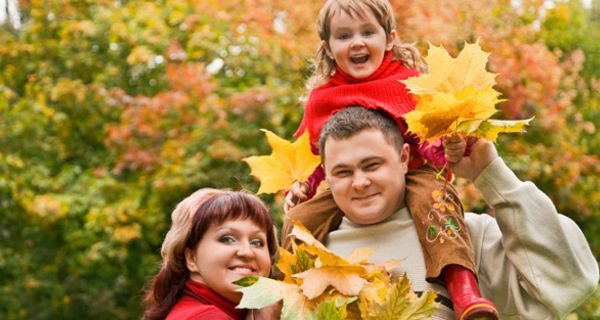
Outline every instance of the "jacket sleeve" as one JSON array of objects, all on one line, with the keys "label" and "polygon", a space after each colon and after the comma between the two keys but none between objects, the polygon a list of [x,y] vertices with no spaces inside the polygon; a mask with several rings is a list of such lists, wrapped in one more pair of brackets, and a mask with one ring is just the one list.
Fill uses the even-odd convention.
[{"label": "jacket sleeve", "polygon": [[493,209],[495,218],[485,214],[479,215],[468,213],[466,219],[472,238],[473,246],[479,273],[479,283],[482,294],[496,303],[502,319],[562,319],[593,293],[597,286],[599,277],[598,265],[581,230],[571,219],[558,213],[551,200],[532,183],[520,181],[500,158],[490,164],[482,173],[475,183],[487,203]]}]

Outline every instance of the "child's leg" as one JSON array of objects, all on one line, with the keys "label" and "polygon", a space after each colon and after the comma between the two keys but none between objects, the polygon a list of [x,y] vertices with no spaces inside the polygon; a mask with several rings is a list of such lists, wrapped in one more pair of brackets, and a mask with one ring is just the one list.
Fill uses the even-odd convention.
[{"label": "child's leg", "polygon": [[464,219],[464,211],[456,191],[452,185],[441,180],[436,180],[436,171],[431,167],[425,166],[418,169],[409,171],[406,178],[406,201],[411,212],[422,247],[427,271],[426,276],[429,281],[444,281],[454,305],[456,319],[498,319],[497,311],[493,303],[481,297],[476,280],[476,270],[471,240]]},{"label": "child's leg", "polygon": [[460,265],[476,274],[473,252],[469,233],[464,222],[464,215],[462,205],[453,186],[449,183],[445,184],[443,180],[436,180],[436,170],[429,166],[424,166],[420,168],[409,171],[406,177],[406,201],[412,215],[423,250],[427,272],[426,276],[428,281],[440,280],[441,272],[444,267],[450,265]]},{"label": "child's leg", "polygon": [[293,228],[292,220],[298,220],[310,231],[316,239],[323,243],[325,242],[330,231],[337,229],[341,223],[344,214],[338,208],[333,198],[332,193],[328,190],[316,195],[315,197],[296,206],[289,211],[284,219],[282,229],[282,247],[287,250],[291,250],[292,244],[292,240],[289,236]]}]

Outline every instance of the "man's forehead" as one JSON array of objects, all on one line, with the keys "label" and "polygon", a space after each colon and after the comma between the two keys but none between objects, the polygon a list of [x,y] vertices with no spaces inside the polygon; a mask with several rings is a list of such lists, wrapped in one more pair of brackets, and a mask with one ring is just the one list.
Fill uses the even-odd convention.
[{"label": "man's forehead", "polygon": [[348,137],[340,137],[336,138],[329,136],[325,142],[325,160],[331,160],[336,162],[342,162],[346,159],[352,158],[355,161],[362,161],[362,158],[382,156],[390,151],[395,152],[396,150],[395,146],[385,139],[380,130],[372,129],[366,129]]}]

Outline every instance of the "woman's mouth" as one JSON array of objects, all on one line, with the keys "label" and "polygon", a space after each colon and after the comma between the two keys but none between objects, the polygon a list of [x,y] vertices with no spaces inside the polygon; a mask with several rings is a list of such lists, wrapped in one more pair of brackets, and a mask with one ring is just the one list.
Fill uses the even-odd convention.
[{"label": "woman's mouth", "polygon": [[255,274],[256,272],[256,270],[252,268],[246,267],[233,267],[229,269],[236,273],[243,275],[248,275]]}]

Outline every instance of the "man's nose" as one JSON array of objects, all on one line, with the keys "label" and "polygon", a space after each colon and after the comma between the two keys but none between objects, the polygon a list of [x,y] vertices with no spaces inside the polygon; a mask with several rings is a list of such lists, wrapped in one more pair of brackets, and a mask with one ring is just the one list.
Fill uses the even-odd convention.
[{"label": "man's nose", "polygon": [[371,182],[369,178],[366,174],[358,172],[358,173],[355,174],[353,181],[353,187],[358,189],[362,189],[367,187],[369,186]]}]

